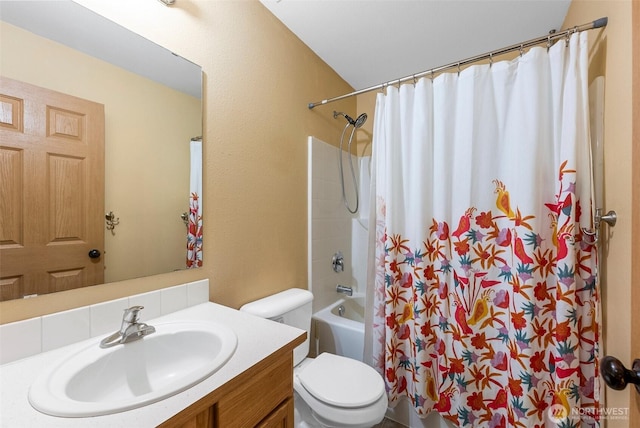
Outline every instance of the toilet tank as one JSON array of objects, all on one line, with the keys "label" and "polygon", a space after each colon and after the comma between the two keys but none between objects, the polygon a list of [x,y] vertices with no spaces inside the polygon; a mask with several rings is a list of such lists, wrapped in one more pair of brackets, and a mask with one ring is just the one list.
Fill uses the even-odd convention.
[{"label": "toilet tank", "polygon": [[296,288],[292,288],[244,305],[239,310],[260,317],[265,318],[307,331],[307,338],[304,343],[294,349],[294,366],[298,364],[307,357],[309,350],[313,295],[309,291]]}]

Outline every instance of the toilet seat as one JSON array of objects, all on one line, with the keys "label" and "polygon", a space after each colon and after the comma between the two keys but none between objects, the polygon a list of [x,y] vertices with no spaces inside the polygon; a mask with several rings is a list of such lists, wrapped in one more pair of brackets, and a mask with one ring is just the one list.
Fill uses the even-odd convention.
[{"label": "toilet seat", "polygon": [[[384,383],[380,375],[373,369],[362,362],[331,354],[322,354],[314,359],[308,357],[294,368],[294,387],[296,406],[306,406],[310,409],[313,419],[323,427],[358,428],[369,428],[378,423],[382,420],[387,409],[388,401],[384,388]],[[346,401],[346,405],[354,406],[354,403],[360,403],[369,401],[370,397],[378,395],[378,398],[368,404],[357,407],[345,407],[345,403],[330,404],[326,401],[337,402],[340,395],[333,392],[342,389],[352,395]],[[379,379],[381,385],[370,387],[367,395],[356,397],[363,383],[376,384],[370,379]],[[306,388],[313,389],[319,395],[323,395],[322,384],[332,385],[324,393],[324,399],[318,398]],[[359,378],[354,380],[350,373],[360,373]],[[306,378],[307,387],[303,386],[301,378]],[[361,371],[363,366],[371,370]],[[342,370],[347,370],[347,374],[343,376]],[[307,373],[309,367],[314,368]],[[320,376],[320,380],[316,380],[316,376]],[[319,360],[318,366],[314,363]]]},{"label": "toilet seat", "polygon": [[371,367],[361,362],[345,357],[327,353],[322,353],[305,366],[298,374],[298,378],[302,386],[316,399],[333,406],[345,408],[351,408],[367,406],[377,401],[384,393],[384,383],[380,375]]}]

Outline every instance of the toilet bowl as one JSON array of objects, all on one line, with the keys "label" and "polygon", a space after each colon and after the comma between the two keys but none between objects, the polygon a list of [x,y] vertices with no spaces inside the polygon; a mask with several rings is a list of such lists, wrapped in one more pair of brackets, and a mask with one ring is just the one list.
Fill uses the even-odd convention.
[{"label": "toilet bowl", "polygon": [[[314,359],[307,358],[294,368],[294,389],[299,399],[294,403],[302,415],[310,413],[299,409],[303,406],[307,406],[318,427],[363,428],[369,428],[382,420],[386,411],[388,403],[382,378],[370,367],[359,361],[327,353],[323,353]],[[312,427],[307,419],[307,424],[300,427]]]},{"label": "toilet bowl", "polygon": [[313,296],[309,291],[295,288],[287,290],[244,305],[240,310],[254,315],[284,323],[307,331],[307,338],[305,342],[294,349],[294,388],[295,424],[296,428],[369,428],[378,423],[384,418],[388,403],[383,379],[374,369],[360,361],[324,352],[315,358],[308,358],[312,310],[311,305]]}]

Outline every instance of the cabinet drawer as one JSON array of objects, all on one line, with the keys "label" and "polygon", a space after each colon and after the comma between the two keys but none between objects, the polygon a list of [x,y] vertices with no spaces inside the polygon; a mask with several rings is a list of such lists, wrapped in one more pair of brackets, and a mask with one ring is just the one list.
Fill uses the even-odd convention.
[{"label": "cabinet drawer", "polygon": [[218,403],[218,426],[227,428],[242,427],[254,427],[282,403],[293,395],[293,357],[290,351],[288,355],[277,358],[269,358],[250,369],[255,375],[246,382],[223,396]]},{"label": "cabinet drawer", "polygon": [[268,416],[259,423],[255,428],[294,428],[294,403],[293,398],[289,398]]}]

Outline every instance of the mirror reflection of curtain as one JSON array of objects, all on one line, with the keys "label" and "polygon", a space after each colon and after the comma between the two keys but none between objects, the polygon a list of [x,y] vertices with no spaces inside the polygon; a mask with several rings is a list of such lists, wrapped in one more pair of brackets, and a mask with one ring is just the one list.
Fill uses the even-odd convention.
[{"label": "mirror reflection of curtain", "polygon": [[191,162],[190,173],[190,186],[189,209],[188,224],[186,264],[187,268],[202,267],[202,189],[202,143],[201,139],[192,139],[190,143]]}]

